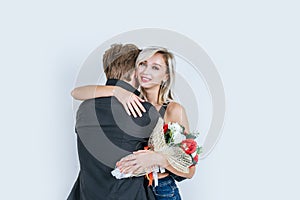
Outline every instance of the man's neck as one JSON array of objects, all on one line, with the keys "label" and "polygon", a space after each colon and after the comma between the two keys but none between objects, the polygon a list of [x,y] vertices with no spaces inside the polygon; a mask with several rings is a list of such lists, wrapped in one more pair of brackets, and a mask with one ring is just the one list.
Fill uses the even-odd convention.
[{"label": "man's neck", "polygon": [[138,87],[135,82],[136,81],[130,80],[132,81],[122,80],[123,81],[129,84],[136,89],[138,88]]}]

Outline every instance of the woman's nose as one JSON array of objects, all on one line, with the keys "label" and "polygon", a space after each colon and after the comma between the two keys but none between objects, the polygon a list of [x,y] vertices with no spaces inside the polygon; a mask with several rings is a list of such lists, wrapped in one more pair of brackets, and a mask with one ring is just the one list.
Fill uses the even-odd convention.
[{"label": "woman's nose", "polygon": [[143,71],[144,74],[148,74],[150,72],[150,68],[147,64],[147,67],[146,65]]}]

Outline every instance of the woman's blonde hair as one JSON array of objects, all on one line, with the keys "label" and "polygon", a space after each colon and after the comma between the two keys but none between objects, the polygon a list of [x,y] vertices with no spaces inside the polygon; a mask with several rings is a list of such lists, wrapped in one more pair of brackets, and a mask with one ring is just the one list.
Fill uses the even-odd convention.
[{"label": "woman's blonde hair", "polygon": [[[141,63],[152,57],[154,55],[158,53],[162,55],[166,64],[167,68],[166,73],[168,76],[168,80],[164,82],[161,83],[158,96],[157,103],[160,104],[166,103],[173,100],[173,95],[171,89],[175,80],[175,62],[174,55],[165,48],[161,47],[149,47],[142,49],[142,50],[138,56],[136,62],[136,67],[138,67],[140,63]],[[143,88],[141,88],[142,93],[144,93]]]}]

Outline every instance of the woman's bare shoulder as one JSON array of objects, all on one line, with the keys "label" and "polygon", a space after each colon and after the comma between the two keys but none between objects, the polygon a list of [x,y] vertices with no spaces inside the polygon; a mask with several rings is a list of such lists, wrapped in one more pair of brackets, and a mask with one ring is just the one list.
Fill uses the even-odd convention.
[{"label": "woman's bare shoulder", "polygon": [[172,116],[181,115],[184,110],[184,107],[180,104],[178,102],[172,101],[174,102],[170,102],[167,107],[166,112],[168,116]]},{"label": "woman's bare shoulder", "polygon": [[184,109],[184,108],[180,103],[173,101],[169,103],[167,109],[171,110]]}]

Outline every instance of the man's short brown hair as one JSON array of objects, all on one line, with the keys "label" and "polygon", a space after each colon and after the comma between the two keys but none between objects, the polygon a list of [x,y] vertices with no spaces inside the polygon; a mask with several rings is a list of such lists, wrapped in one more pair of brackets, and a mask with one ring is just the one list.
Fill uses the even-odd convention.
[{"label": "man's short brown hair", "polygon": [[110,49],[106,50],[103,56],[103,63],[104,71],[106,75],[107,79],[124,79],[128,81],[131,81],[130,76],[133,72],[135,68],[135,65],[136,59],[140,51],[136,45],[132,44],[113,44]]}]

